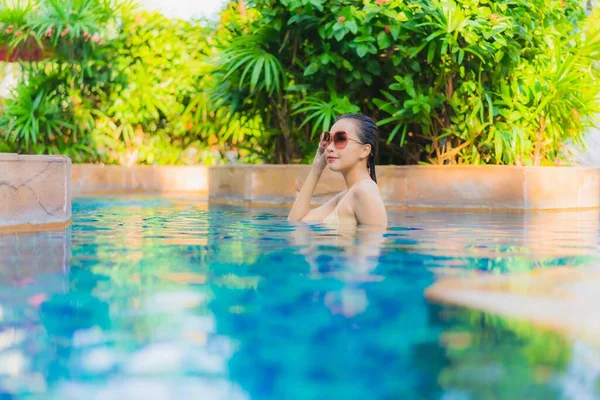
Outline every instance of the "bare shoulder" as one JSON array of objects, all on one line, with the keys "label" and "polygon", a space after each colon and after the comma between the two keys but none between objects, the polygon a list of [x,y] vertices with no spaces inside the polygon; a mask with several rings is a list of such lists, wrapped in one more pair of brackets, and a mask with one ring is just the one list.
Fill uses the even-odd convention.
[{"label": "bare shoulder", "polygon": [[372,181],[366,181],[362,182],[355,187],[353,195],[353,199],[355,204],[369,204],[373,202],[381,202],[382,206],[383,203],[379,189],[378,185]]},{"label": "bare shoulder", "polygon": [[368,180],[358,184],[355,189],[355,193],[358,198],[366,196],[367,197],[372,195],[376,195],[380,197],[380,193],[379,188],[376,182]]},{"label": "bare shoulder", "polygon": [[354,209],[358,222],[361,224],[387,225],[387,216],[382,198],[378,186],[373,182],[365,182],[356,187],[353,194],[353,203]]}]

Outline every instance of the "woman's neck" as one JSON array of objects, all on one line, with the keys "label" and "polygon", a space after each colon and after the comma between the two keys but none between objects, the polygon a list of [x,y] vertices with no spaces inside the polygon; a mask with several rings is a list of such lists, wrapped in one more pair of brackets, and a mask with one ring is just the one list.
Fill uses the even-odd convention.
[{"label": "woman's neck", "polygon": [[343,174],[347,187],[350,188],[359,182],[366,179],[370,179],[369,170],[363,165],[356,165],[355,167],[348,171]]}]

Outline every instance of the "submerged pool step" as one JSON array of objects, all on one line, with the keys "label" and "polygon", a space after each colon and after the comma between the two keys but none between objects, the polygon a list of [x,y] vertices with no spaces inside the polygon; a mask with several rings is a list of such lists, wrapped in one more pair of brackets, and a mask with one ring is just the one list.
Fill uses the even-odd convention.
[{"label": "submerged pool step", "polygon": [[600,320],[597,316],[600,302],[600,266],[592,267],[559,267],[520,273],[514,273],[501,275],[489,273],[466,274],[456,277],[442,277],[426,291],[426,297],[433,302],[463,306],[478,310],[531,321],[537,325],[561,332],[573,337],[586,340],[596,345],[600,345]]}]

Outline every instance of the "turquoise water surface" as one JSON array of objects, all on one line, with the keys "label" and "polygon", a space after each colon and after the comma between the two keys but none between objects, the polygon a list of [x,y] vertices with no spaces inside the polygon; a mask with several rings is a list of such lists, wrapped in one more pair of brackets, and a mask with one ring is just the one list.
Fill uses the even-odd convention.
[{"label": "turquoise water surface", "polygon": [[466,274],[474,270],[502,273],[560,266],[576,267],[596,262],[600,254],[597,212],[529,214],[391,212],[388,231],[330,229],[286,222],[286,209],[245,209],[177,199],[138,197],[134,198],[85,198],[74,201],[72,226],[66,231],[0,236],[0,399],[9,399],[427,399],[591,399],[600,397],[600,353],[587,344],[536,328],[526,322],[428,302],[422,294],[438,273]]}]

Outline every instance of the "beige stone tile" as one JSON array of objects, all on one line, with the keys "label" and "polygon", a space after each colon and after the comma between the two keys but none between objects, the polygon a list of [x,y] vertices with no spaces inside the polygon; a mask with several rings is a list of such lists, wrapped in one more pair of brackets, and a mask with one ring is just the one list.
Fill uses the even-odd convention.
[{"label": "beige stone tile", "polygon": [[143,165],[127,167],[121,166],[111,166],[87,164],[73,165],[74,186],[73,191],[76,195],[82,195],[98,193],[120,192],[124,193],[135,192],[147,192],[151,193],[170,192],[201,192],[206,193],[208,189],[208,168],[203,166],[151,166]]},{"label": "beige stone tile", "polygon": [[600,170],[588,168],[550,167],[538,167],[536,168],[526,168],[525,173],[525,208],[530,209],[548,209],[600,207]]},{"label": "beige stone tile", "polygon": [[383,200],[386,206],[401,207],[406,205],[407,177],[407,168],[390,166],[378,166],[376,169],[378,183]]},{"label": "beige stone tile", "polygon": [[292,165],[290,166],[264,166],[253,168],[250,172],[249,188],[250,200],[260,202],[270,202],[277,203],[293,201],[295,197],[298,186],[301,186],[310,170],[302,166]]},{"label": "beige stone tile", "polygon": [[122,166],[105,166],[104,168],[98,171],[101,175],[107,186],[110,190],[121,190],[126,187],[126,183],[128,180],[131,181],[130,177],[132,172],[130,168]]},{"label": "beige stone tile", "polygon": [[0,155],[0,228],[23,225],[54,225],[68,222],[71,217],[71,162],[67,157],[57,156],[28,156]]},{"label": "beige stone tile", "polygon": [[[495,166],[377,166],[380,189],[385,202],[390,207],[470,209],[508,209],[512,210],[587,207],[600,207],[600,172],[594,169],[576,168],[534,168]],[[136,166],[132,167],[91,165],[74,165],[73,169],[74,193],[79,194],[109,192],[208,192],[212,200],[238,201],[247,204],[288,204],[294,201],[311,169],[311,165],[237,165],[206,168],[201,166],[180,167],[162,166]],[[347,187],[341,175],[326,169],[312,197],[315,204],[323,203]],[[17,170],[13,176],[19,177]]]},{"label": "beige stone tile", "polygon": [[137,166],[132,169],[132,174],[127,177],[126,186],[122,190],[131,191],[159,191],[161,187],[161,184],[168,184],[169,180],[159,176],[159,169],[153,166]]},{"label": "beige stone tile", "polygon": [[19,157],[24,157],[19,155],[15,153],[0,153],[0,161],[10,161],[19,160]]},{"label": "beige stone tile", "polygon": [[77,177],[77,181],[74,182],[73,190],[75,193],[84,192],[92,192],[101,188],[108,188],[109,182],[108,184],[106,173],[106,167],[103,165],[92,165],[85,164],[83,165],[73,165],[73,170],[76,171],[72,175]]},{"label": "beige stone tile", "polygon": [[[305,165],[266,165],[252,169],[251,179],[250,200],[263,203],[278,203],[293,202],[303,185],[311,170],[311,166]],[[326,168],[314,192],[315,197],[324,201],[334,196],[345,188],[345,183],[341,174],[332,172]]]},{"label": "beige stone tile", "polygon": [[600,207],[600,169],[582,169],[580,176],[580,185],[578,188],[578,204],[580,208],[596,207]]},{"label": "beige stone tile", "polygon": [[522,168],[515,167],[495,166],[416,166],[407,168],[407,178],[406,204],[410,207],[472,208],[484,209],[488,208],[501,209],[522,209],[524,205],[523,197],[524,193],[523,188],[524,176]]},{"label": "beige stone tile", "polygon": [[201,166],[167,166],[163,167],[154,167],[155,173],[157,177],[157,187],[160,191],[189,192],[208,192],[208,168]]},{"label": "beige stone tile", "polygon": [[208,172],[209,198],[236,199],[243,201],[250,198],[249,192],[247,195],[247,176],[250,170],[248,168],[238,167],[229,167],[225,168],[219,167],[210,167]]}]

